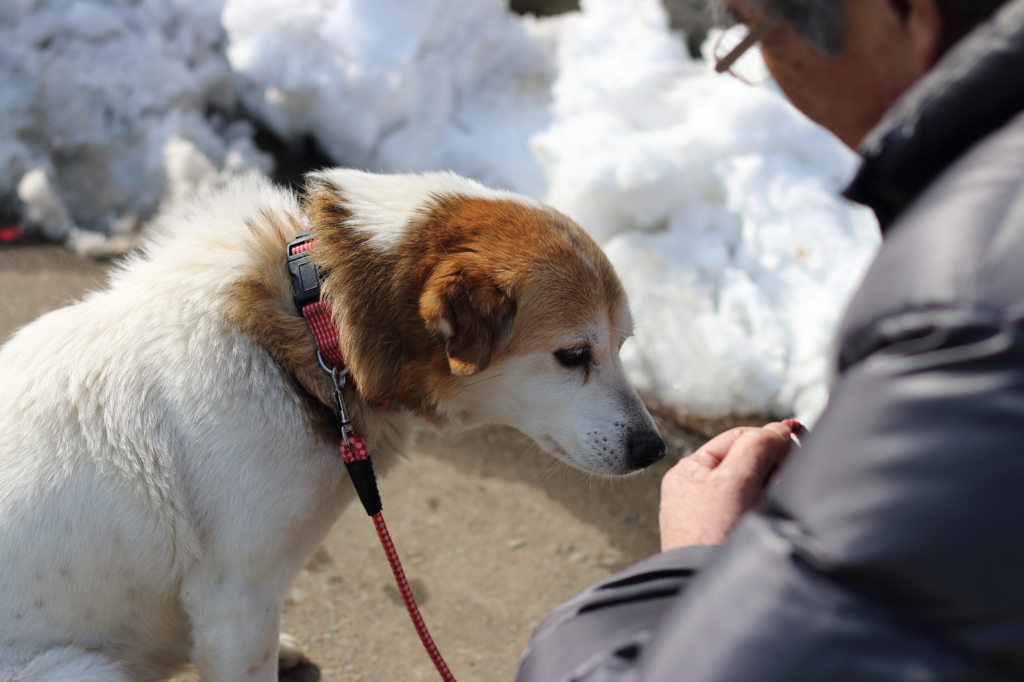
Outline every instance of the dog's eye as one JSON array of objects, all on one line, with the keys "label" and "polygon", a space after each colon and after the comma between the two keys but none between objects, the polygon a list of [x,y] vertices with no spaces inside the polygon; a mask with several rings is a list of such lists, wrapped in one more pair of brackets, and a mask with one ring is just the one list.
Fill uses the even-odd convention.
[{"label": "dog's eye", "polygon": [[569,368],[575,368],[589,365],[593,360],[593,356],[592,349],[588,346],[565,348],[555,351],[554,355],[557,361],[563,366]]}]

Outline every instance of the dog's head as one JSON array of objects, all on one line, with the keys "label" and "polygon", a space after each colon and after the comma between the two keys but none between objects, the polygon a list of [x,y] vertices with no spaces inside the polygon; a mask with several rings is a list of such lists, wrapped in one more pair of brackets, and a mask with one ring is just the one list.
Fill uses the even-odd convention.
[{"label": "dog's head", "polygon": [[331,300],[346,356],[363,398],[398,403],[443,426],[500,423],[518,428],[565,462],[598,473],[623,474],[645,467],[664,456],[665,447],[648,412],[624,376],[618,350],[632,332],[632,321],[622,286],[603,252],[580,227],[559,213],[525,197],[491,190],[448,173],[382,176],[335,169],[312,175],[305,208],[318,242],[312,257],[325,272],[324,295]]}]

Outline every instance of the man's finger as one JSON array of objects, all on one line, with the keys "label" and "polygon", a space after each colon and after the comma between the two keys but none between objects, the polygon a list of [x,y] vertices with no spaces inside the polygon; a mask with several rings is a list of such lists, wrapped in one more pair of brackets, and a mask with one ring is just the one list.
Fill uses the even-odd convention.
[{"label": "man's finger", "polygon": [[772,423],[761,429],[751,429],[740,435],[733,443],[728,453],[719,466],[721,473],[733,476],[743,480],[751,480],[763,485],[770,472],[786,458],[792,446],[791,435],[792,429],[784,424]]},{"label": "man's finger", "polygon": [[743,434],[756,429],[757,427],[742,426],[733,428],[717,435],[697,449],[689,458],[695,458],[710,468],[716,468],[726,457],[735,443]]}]

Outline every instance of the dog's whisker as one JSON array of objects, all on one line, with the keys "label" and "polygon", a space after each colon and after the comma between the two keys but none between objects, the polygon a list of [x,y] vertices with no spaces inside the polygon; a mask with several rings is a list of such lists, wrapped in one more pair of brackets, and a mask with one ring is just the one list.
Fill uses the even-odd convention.
[{"label": "dog's whisker", "polygon": [[475,381],[465,383],[468,386],[474,386],[503,376],[503,374],[497,374],[492,376],[479,379]]},{"label": "dog's whisker", "polygon": [[561,470],[563,474],[563,480],[565,471],[569,469],[568,465],[560,460],[551,457],[550,463],[539,473],[539,480],[545,480],[552,477]]},{"label": "dog's whisker", "polygon": [[[535,450],[533,449],[539,449],[536,443],[532,443],[529,448],[528,448],[516,458],[512,465],[512,467],[517,466],[529,455]],[[511,467],[508,469],[511,470]]]}]

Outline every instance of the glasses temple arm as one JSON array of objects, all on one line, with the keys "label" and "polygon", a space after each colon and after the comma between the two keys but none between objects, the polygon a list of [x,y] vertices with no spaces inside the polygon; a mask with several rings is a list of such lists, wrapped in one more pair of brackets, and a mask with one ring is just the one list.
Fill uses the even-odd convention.
[{"label": "glasses temple arm", "polygon": [[764,19],[742,41],[725,56],[716,62],[715,69],[716,73],[723,73],[729,70],[733,65],[744,53],[764,36],[774,23]]}]

